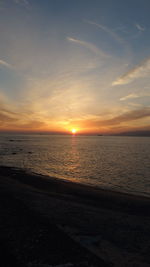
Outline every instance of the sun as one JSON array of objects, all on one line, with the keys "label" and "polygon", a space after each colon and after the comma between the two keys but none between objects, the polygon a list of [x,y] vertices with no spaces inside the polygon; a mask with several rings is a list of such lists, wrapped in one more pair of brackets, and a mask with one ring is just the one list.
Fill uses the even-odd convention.
[{"label": "sun", "polygon": [[76,134],[77,130],[74,128],[71,130],[72,134]]}]

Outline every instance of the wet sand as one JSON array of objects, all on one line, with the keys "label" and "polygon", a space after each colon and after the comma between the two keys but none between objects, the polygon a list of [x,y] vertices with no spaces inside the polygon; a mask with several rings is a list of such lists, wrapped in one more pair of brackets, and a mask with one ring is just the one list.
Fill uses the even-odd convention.
[{"label": "wet sand", "polygon": [[5,261],[5,266],[79,266],[143,266],[150,266],[150,242],[149,238],[150,234],[150,199],[145,197],[140,197],[131,195],[108,191],[92,187],[55,179],[39,175],[31,174],[19,169],[4,167],[0,167],[0,235],[1,263]]}]

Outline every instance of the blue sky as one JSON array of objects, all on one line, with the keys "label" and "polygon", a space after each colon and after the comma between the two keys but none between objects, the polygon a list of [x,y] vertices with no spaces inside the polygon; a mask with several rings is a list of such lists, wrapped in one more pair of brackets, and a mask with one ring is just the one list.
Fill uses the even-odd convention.
[{"label": "blue sky", "polygon": [[67,132],[75,128],[80,132],[88,132],[95,133],[99,132],[112,133],[133,130],[150,130],[150,21],[150,2],[146,0],[132,0],[128,1],[114,0],[96,0],[4,0],[0,0],[0,119],[0,130],[45,131],[60,131]]}]

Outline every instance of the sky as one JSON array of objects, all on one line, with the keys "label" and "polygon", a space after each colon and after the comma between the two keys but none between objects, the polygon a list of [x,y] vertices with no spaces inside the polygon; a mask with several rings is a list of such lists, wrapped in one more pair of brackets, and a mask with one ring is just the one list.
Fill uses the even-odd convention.
[{"label": "sky", "polygon": [[150,131],[150,9],[150,0],[37,0],[0,0],[0,131],[68,133],[75,128],[78,133],[93,134],[110,134],[134,131]]}]

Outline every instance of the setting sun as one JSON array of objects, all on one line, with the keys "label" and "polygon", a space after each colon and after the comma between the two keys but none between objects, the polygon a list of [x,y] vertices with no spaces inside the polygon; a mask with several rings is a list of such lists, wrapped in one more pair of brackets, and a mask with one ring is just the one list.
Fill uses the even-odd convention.
[{"label": "setting sun", "polygon": [[73,129],[71,130],[72,134],[76,134],[77,130],[75,129]]}]

